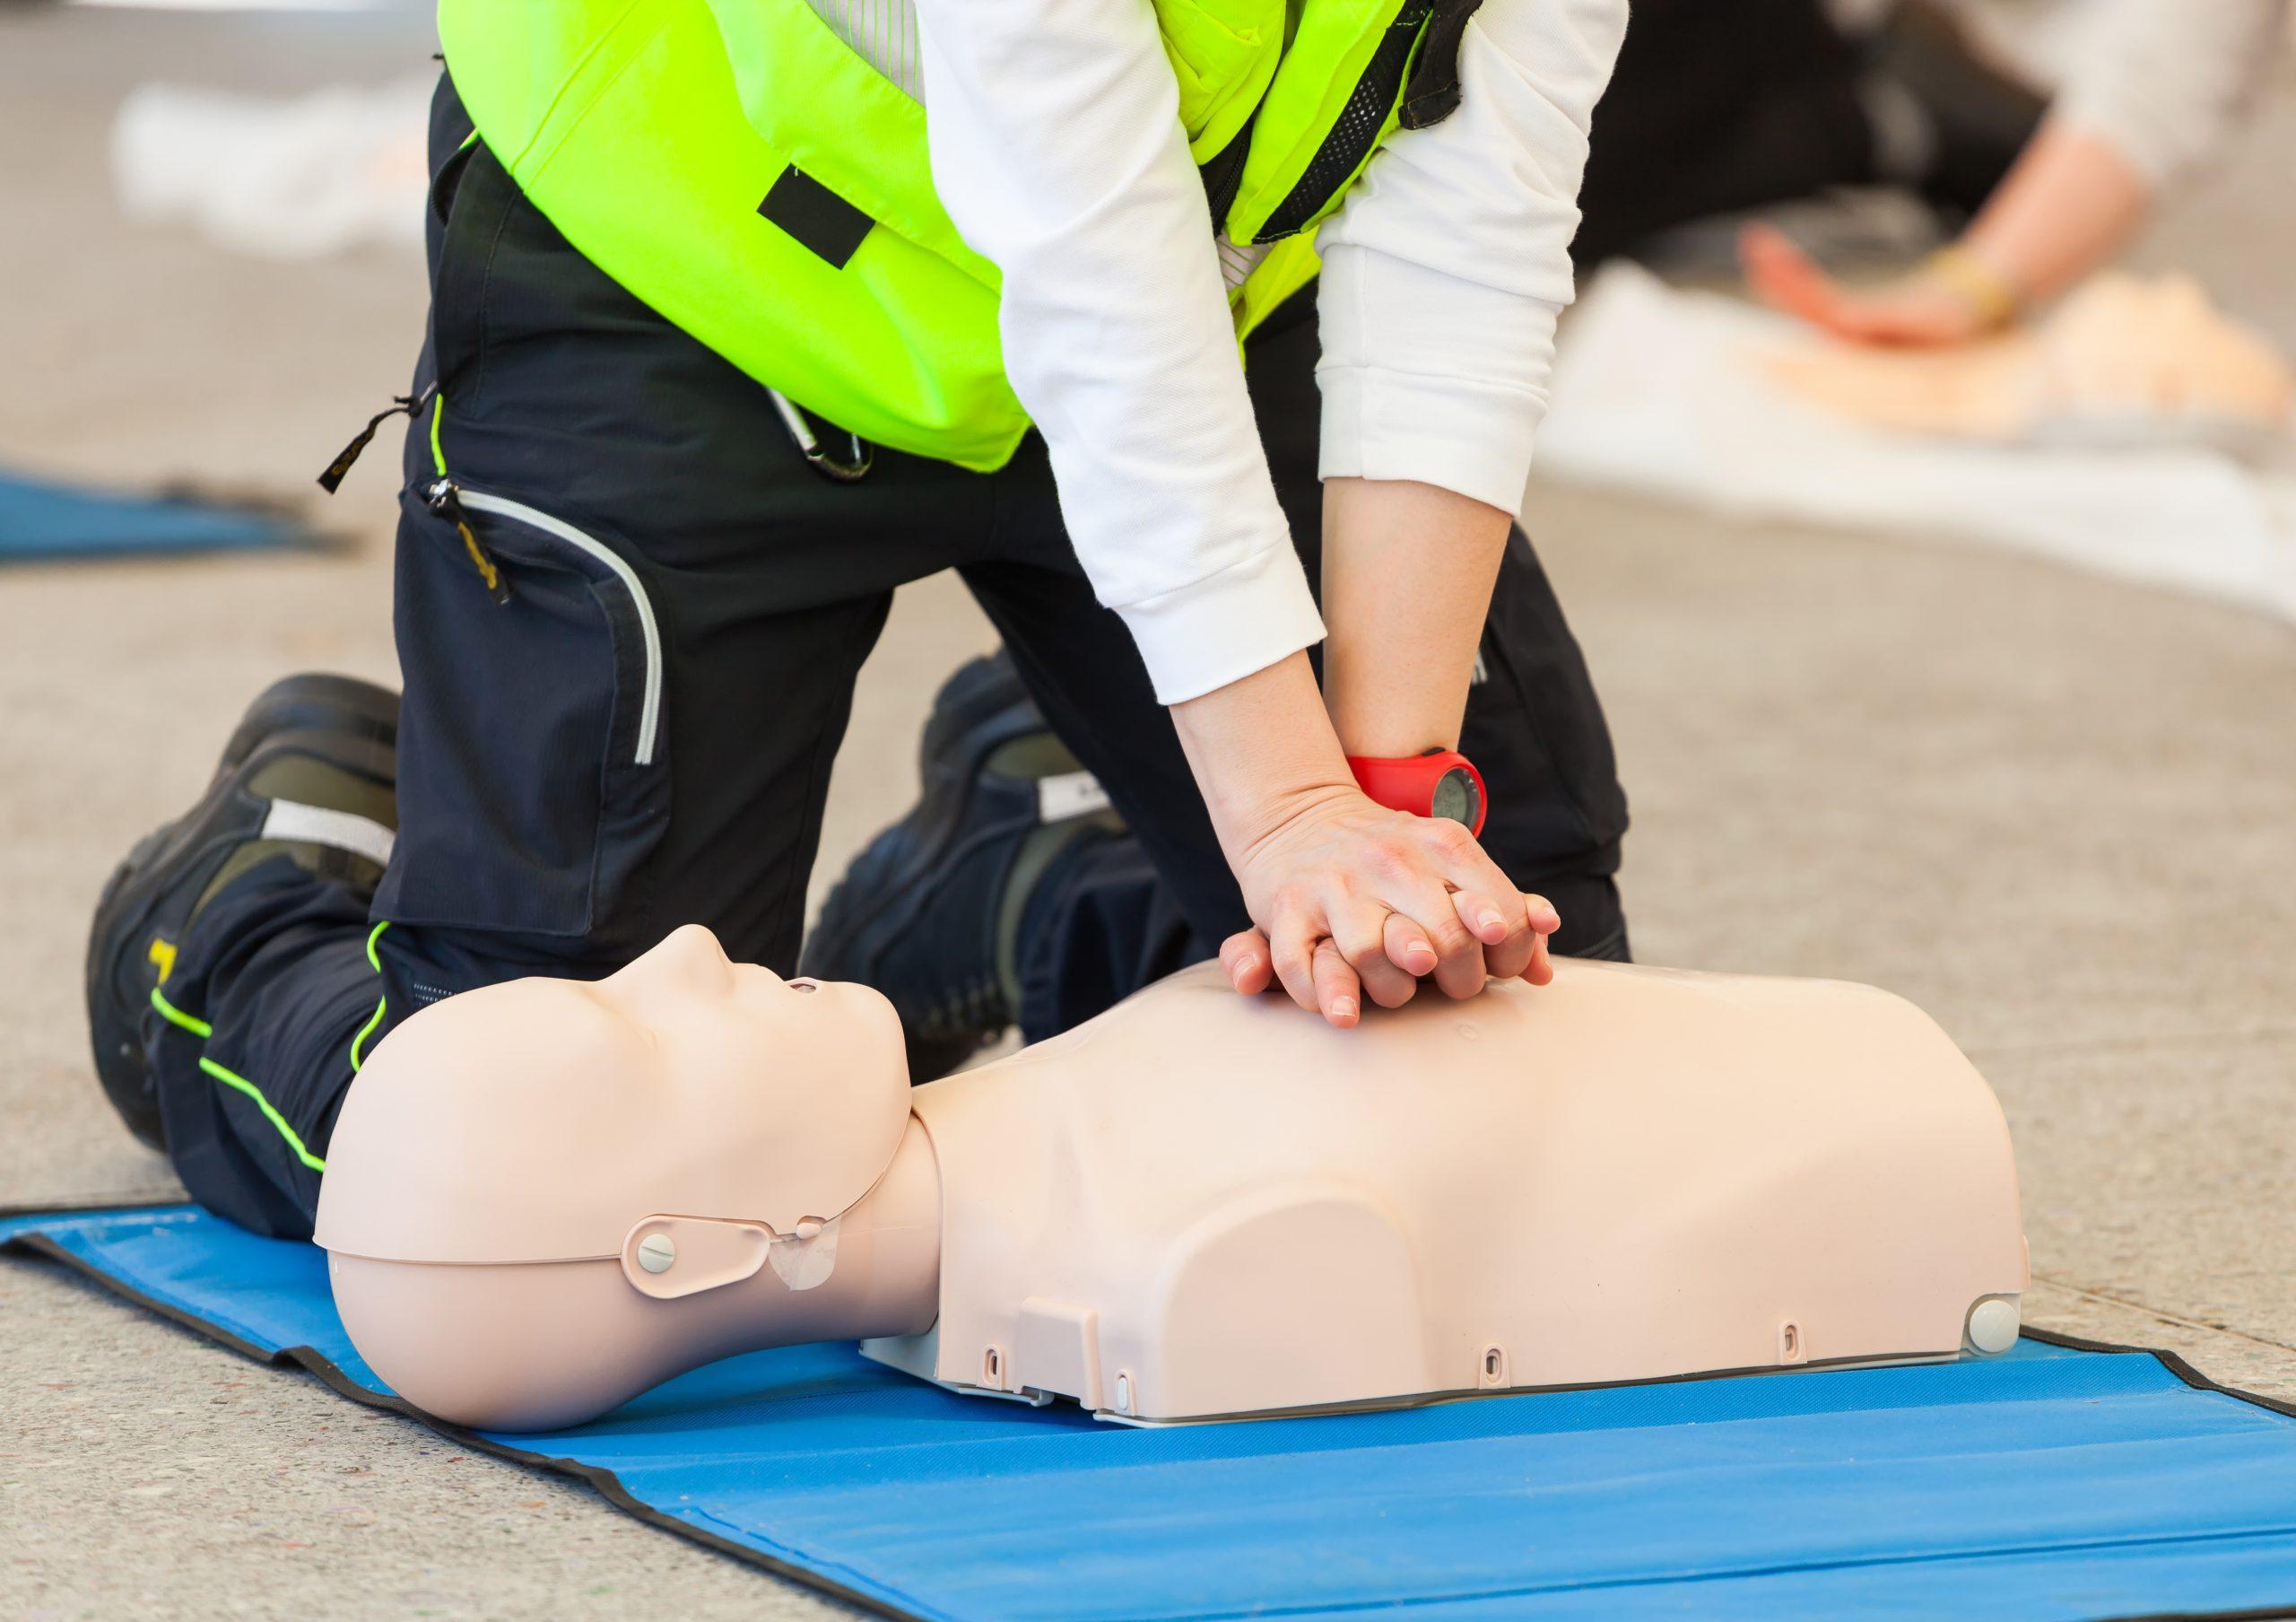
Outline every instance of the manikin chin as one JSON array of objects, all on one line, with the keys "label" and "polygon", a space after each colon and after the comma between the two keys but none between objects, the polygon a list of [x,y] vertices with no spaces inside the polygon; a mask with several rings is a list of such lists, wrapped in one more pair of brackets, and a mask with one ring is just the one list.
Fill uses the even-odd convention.
[{"label": "manikin chin", "polygon": [[1112,1420],[1212,1418],[1707,1373],[1983,1354],[2012,1343],[2027,1272],[2012,1152],[1998,1103],[1938,1026],[1901,999],[1848,983],[1734,978],[1563,961],[1552,986],[1496,985],[1465,1003],[1431,994],[1341,1033],[1275,997],[1239,998],[1208,964],[1169,979],[1062,1037],[912,1092],[894,1012],[876,992],[729,964],[708,931],[691,927],[602,982],[527,980],[461,995],[414,1014],[368,1059],[335,1128],[317,1225],[342,1316],[361,1356],[403,1397],[448,1421],[511,1430],[581,1422],[686,1369],[745,1349],[834,1339],[952,1390],[1035,1401],[1070,1399]]}]

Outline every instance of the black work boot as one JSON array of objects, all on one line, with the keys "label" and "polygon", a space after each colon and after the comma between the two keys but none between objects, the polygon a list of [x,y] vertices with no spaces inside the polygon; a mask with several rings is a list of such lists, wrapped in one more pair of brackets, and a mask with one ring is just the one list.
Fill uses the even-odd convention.
[{"label": "black work boot", "polygon": [[384,688],[341,676],[312,674],[286,677],[259,695],[234,732],[204,796],[187,813],[141,840],[110,877],[95,910],[87,955],[86,986],[94,1062],[106,1094],[135,1136],[156,1150],[166,1147],[145,1039],[154,995],[166,980],[190,921],[211,897],[257,863],[283,853],[314,874],[371,890],[378,882],[396,822],[395,797],[398,697]]},{"label": "black work boot", "polygon": [[1017,997],[1017,937],[1027,897],[1056,859],[1089,840],[1110,837],[1123,829],[1096,783],[1052,733],[1004,654],[972,660],[954,674],[938,693],[920,746],[921,798],[907,815],[872,840],[831,892],[804,946],[799,968],[808,977],[868,983],[891,999],[902,1019],[913,1084],[942,1077],[1010,1027]]}]

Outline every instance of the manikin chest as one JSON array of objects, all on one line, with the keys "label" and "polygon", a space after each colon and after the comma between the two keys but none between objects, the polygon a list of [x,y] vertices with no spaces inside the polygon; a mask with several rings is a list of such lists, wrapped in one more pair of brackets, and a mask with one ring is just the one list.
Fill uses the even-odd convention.
[{"label": "manikin chest", "polygon": [[1552,987],[1500,986],[1465,1004],[1431,995],[1341,1033],[1274,998],[1239,999],[1210,965],[1180,974],[1065,1036],[914,1094],[940,1169],[944,1204],[939,1321],[926,1336],[866,1343],[871,1356],[960,1391],[1039,1401],[1065,1396],[1112,1420],[1159,1422],[1416,1400],[1465,1393],[2002,1349],[2013,1337],[2025,1265],[2013,1159],[2000,1111],[1987,1086],[1932,1021],[1900,998],[1844,983],[1739,979],[1564,962]]}]

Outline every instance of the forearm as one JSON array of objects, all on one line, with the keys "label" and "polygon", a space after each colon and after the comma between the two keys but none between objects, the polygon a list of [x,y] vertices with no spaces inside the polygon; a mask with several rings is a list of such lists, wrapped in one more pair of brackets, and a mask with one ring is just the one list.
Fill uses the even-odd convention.
[{"label": "forearm", "polygon": [[2021,305],[2053,298],[2103,264],[2139,227],[2151,203],[2151,193],[2141,174],[2112,144],[2097,135],[2055,120],[2045,124],[1965,235],[1963,245],[2004,282]]},{"label": "forearm", "polygon": [[1336,478],[1324,485],[1323,606],[1328,632],[1324,662],[1324,694],[1338,740],[1348,754],[1394,758],[1457,746],[1480,637],[1512,519],[1501,509],[1433,485],[1407,481]]},{"label": "forearm", "polygon": [[1321,798],[1354,791],[1354,784],[1304,650],[1198,697],[1171,706],[1170,712],[1222,848],[1232,865],[1293,811]]},{"label": "forearm", "polygon": [[1519,507],[1547,395],[1557,316],[1573,295],[1569,254],[1593,107],[1608,78],[1627,19],[1624,0],[1486,0],[1461,40],[1462,106],[1442,124],[1398,135],[1323,234],[1321,472],[1324,481],[1325,688],[1340,740],[1351,754],[1394,757],[1457,742],[1479,637],[1512,514]]}]

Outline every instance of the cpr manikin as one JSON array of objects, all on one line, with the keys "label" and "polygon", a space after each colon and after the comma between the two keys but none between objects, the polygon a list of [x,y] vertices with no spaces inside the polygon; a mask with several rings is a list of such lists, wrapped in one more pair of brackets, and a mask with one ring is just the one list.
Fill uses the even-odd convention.
[{"label": "cpr manikin", "polygon": [[367,1060],[335,1125],[317,1224],[342,1316],[361,1356],[404,1397],[443,1418],[494,1429],[546,1428],[585,1419],[681,1371],[745,1348],[853,1338],[883,1361],[959,1390],[1034,1400],[1070,1398],[1111,1419],[1163,1422],[1734,1370],[1998,1351],[2013,1340],[2026,1269],[2011,1146],[1994,1095],[1934,1022],[1893,996],[1844,983],[1733,978],[1564,961],[1549,988],[1502,983],[1464,1003],[1430,995],[1342,1032],[1275,998],[1239,998],[1211,964],[1178,974],[1059,1038],[911,1092],[894,1012],[875,992],[728,964],[708,931],[691,928],[603,982],[528,980],[460,995],[413,1015]]},{"label": "cpr manikin", "polygon": [[1892,431],[1990,441],[2121,440],[2157,442],[2178,436],[2262,443],[2286,432],[2296,393],[2288,365],[2266,338],[2222,315],[2189,277],[2139,278],[2110,272],[2092,278],[2039,323],[1976,343],[1934,350],[1886,349],[1822,341],[1763,358],[1773,377],[1813,402]]}]

